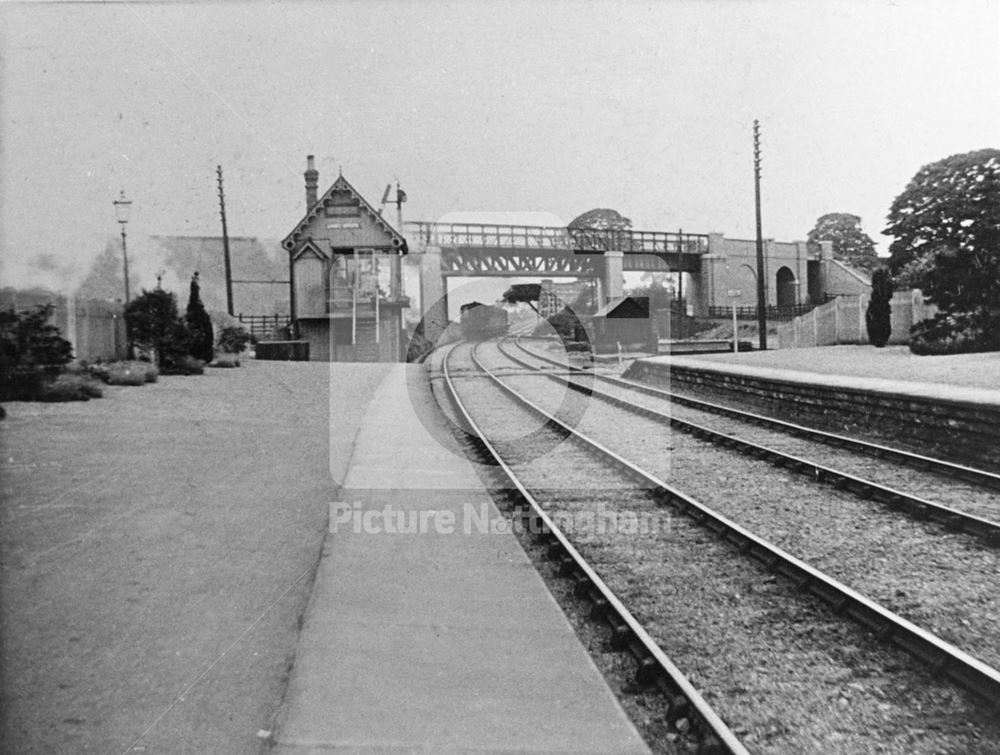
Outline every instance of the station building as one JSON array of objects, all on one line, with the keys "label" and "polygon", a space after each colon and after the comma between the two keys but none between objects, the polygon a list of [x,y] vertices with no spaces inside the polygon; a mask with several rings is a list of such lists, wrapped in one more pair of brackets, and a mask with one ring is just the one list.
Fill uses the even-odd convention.
[{"label": "station building", "polygon": [[318,197],[318,173],[311,155],[307,158],[305,213],[281,244],[289,255],[291,318],[300,340],[308,342],[310,359],[316,361],[403,361],[405,353],[403,311],[409,304],[402,287],[402,259],[408,250],[404,237],[340,175],[325,193]]}]

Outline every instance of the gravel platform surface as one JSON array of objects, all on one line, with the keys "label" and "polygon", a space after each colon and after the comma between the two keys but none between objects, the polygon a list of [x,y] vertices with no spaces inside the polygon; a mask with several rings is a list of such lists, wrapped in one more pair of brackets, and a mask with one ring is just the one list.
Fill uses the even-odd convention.
[{"label": "gravel platform surface", "polygon": [[718,354],[684,355],[689,359],[703,360],[710,363],[728,363],[752,366],[784,369],[832,375],[878,378],[903,382],[919,382],[942,383],[955,386],[1000,389],[1000,352],[938,356],[920,356],[912,354],[907,346],[890,346],[880,349],[863,345],[839,345],[835,346]]},{"label": "gravel platform surface", "polygon": [[[900,651],[876,643],[866,632],[802,595],[685,518],[674,517],[644,533],[593,530],[575,533],[575,542],[666,651],[688,675],[754,752],[986,752],[1000,749],[1000,728],[990,723],[959,688],[935,680]],[[563,442],[538,455],[527,438],[509,443],[506,450],[527,462],[516,468],[530,487],[548,490],[554,512],[593,512],[600,503],[610,510],[662,523],[666,512],[572,443]],[[533,420],[480,378],[461,381],[460,387],[475,413],[488,428],[532,425]],[[599,429],[618,435],[632,458],[639,446],[655,460],[679,438],[648,435],[618,416],[597,418],[599,403],[590,401],[580,422],[582,430]],[[548,405],[563,404],[562,388],[547,379],[513,375],[509,381],[532,386]],[[493,364],[505,360],[488,346],[481,350]]]}]

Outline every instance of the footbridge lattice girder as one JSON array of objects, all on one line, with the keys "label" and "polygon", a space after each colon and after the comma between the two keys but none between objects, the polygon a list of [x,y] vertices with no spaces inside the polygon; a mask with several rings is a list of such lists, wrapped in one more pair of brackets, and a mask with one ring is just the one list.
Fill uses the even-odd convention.
[{"label": "footbridge lattice girder", "polygon": [[600,275],[601,268],[596,256],[577,254],[568,249],[562,252],[540,254],[529,250],[522,251],[460,247],[455,248],[443,247],[441,258],[441,270],[443,275],[488,276],[506,276],[532,274],[540,274],[554,276],[567,276],[590,277]]},{"label": "footbridge lattice girder", "polygon": [[436,246],[442,250],[442,273],[453,275],[499,276],[529,273],[588,276],[599,275],[601,268],[600,257],[607,252],[622,252],[623,269],[629,271],[699,271],[702,255],[708,252],[708,235],[671,232],[529,226],[514,226],[412,222],[405,225],[407,235],[420,246]]}]

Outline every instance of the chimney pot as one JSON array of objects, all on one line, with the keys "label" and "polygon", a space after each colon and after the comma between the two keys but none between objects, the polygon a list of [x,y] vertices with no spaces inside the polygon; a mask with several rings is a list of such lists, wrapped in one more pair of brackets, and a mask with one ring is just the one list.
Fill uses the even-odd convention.
[{"label": "chimney pot", "polygon": [[317,202],[318,194],[318,172],[315,168],[314,155],[307,155],[307,169],[304,174],[305,181],[306,201],[306,207],[307,211]]}]

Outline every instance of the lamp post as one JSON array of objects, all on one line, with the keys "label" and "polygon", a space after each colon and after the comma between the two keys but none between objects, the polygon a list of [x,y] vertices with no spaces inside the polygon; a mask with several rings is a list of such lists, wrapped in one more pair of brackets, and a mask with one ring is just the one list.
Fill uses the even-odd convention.
[{"label": "lamp post", "polygon": [[128,305],[130,298],[129,276],[127,252],[126,239],[126,225],[128,221],[132,202],[126,199],[123,188],[118,199],[113,202],[117,217],[117,221],[121,227],[122,246],[124,273],[125,295],[125,304]]}]

